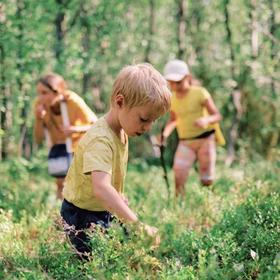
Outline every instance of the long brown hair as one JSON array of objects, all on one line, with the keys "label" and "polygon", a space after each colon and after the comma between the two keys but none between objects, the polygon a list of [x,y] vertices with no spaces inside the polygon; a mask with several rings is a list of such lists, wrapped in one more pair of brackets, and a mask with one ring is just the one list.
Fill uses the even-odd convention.
[{"label": "long brown hair", "polygon": [[62,93],[66,90],[67,86],[67,85],[63,77],[58,74],[54,73],[50,73],[42,77],[37,82],[42,84],[56,94],[61,93]]}]

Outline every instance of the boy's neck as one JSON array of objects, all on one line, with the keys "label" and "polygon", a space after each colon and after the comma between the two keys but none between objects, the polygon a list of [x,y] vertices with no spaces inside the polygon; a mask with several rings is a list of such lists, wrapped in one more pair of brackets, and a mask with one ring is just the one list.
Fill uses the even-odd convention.
[{"label": "boy's neck", "polygon": [[105,119],[107,122],[109,126],[116,135],[121,141],[121,142],[125,143],[124,131],[123,130],[118,120],[117,115],[115,111],[116,110],[110,109],[110,111],[105,115]]}]

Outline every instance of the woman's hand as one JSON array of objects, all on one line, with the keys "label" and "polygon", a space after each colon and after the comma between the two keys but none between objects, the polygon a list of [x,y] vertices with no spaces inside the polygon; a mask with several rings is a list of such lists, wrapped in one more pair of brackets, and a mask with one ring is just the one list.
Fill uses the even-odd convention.
[{"label": "woman's hand", "polygon": [[42,120],[46,115],[47,113],[44,105],[42,104],[38,104],[36,108],[35,113],[37,118]]},{"label": "woman's hand", "polygon": [[200,117],[202,118],[198,118],[194,123],[195,126],[205,129],[209,124],[208,118],[206,117]]},{"label": "woman's hand", "polygon": [[78,131],[77,130],[75,126],[61,126],[61,131],[63,132],[66,137],[70,136],[74,133]]}]

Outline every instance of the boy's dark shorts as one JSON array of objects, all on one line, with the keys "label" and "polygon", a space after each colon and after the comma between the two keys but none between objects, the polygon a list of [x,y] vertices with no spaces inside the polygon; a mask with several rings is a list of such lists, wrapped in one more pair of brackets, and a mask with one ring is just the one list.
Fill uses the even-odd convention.
[{"label": "boy's dark shorts", "polygon": [[93,224],[97,224],[106,229],[110,227],[110,224],[113,219],[113,217],[111,213],[107,211],[91,211],[80,208],[71,203],[64,199],[62,203],[61,211],[61,215],[64,221],[63,222],[64,230],[69,237],[70,241],[78,252],[81,258],[86,259],[92,250],[90,242],[90,237],[86,234],[85,229],[89,229]]}]

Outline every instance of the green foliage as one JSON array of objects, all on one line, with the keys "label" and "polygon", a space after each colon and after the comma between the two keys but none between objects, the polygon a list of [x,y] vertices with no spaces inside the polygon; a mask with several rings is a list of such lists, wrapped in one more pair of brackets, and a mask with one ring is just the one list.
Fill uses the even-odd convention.
[{"label": "green foliage", "polygon": [[[56,71],[64,76],[70,87],[82,96],[94,110],[102,114],[108,109],[113,80],[120,69],[126,64],[144,62],[148,46],[151,46],[149,53],[149,61],[161,72],[167,60],[178,56],[178,1],[132,1],[128,0],[116,1],[60,1],[48,0],[39,2],[32,0],[15,2],[4,0],[0,8],[0,30],[1,34],[0,47],[0,61],[2,66],[0,78],[1,136],[1,149],[11,158],[17,150],[20,155],[29,156],[29,150],[33,148],[32,131],[32,105],[36,92],[35,85],[38,78],[49,71]],[[235,149],[253,156],[256,152],[275,160],[279,155],[279,93],[279,37],[279,18],[280,7],[278,1],[263,1],[256,5],[248,1],[200,1],[189,1],[185,8],[185,21],[186,25],[185,36],[182,40],[186,47],[183,59],[187,61],[193,73],[210,92],[223,116],[222,126],[226,136],[231,126],[234,112],[234,105],[231,99],[231,93],[237,86],[241,93],[241,114],[239,120],[239,138]],[[131,147],[131,157],[139,156],[139,150],[146,149],[148,142],[143,140]],[[225,18],[225,6],[229,14],[228,25],[231,32],[231,42],[227,37]],[[150,3],[154,3],[153,32],[150,33]],[[255,28],[257,39],[257,53],[253,54],[252,37]],[[173,153],[167,153],[167,160],[171,165]],[[175,140],[170,143],[173,152]],[[230,48],[234,56],[234,62],[230,55]],[[156,125],[159,132],[162,125]]]},{"label": "green foliage", "polygon": [[[0,183],[1,192],[0,193],[0,209],[9,210],[13,211],[13,219],[20,220],[25,215],[30,216],[34,215],[37,211],[45,206],[49,195],[49,191],[43,180],[47,177],[44,174],[45,170],[41,168],[46,164],[36,158],[32,162],[22,158],[16,158],[1,164],[1,170],[0,175],[2,179]],[[30,205],[27,209],[26,205]]]},{"label": "green foliage", "polygon": [[[31,162],[20,159],[7,162],[1,165],[1,172],[0,225],[0,279],[7,279],[166,279],[276,279],[279,274],[280,197],[276,167],[264,162],[239,166],[229,170],[218,164],[218,180],[211,189],[199,187],[196,173],[190,173],[186,200],[179,203],[174,207],[173,203],[169,203],[160,167],[148,165],[145,161],[132,162],[129,166],[126,190],[132,209],[136,210],[143,221],[159,228],[161,239],[160,247],[155,247],[152,240],[142,233],[129,228],[130,236],[126,236],[116,222],[105,236],[99,229],[92,235],[93,255],[89,262],[80,262],[65,237],[60,224],[59,211],[59,203],[51,203],[50,197],[54,196],[55,189],[49,189],[50,182],[43,164],[39,165],[40,157]],[[256,173],[256,167],[260,172]]]},{"label": "green foliage", "polygon": [[245,274],[254,277],[254,274],[261,274],[267,270],[271,272],[271,277],[276,275],[272,268],[275,260],[280,249],[279,242],[280,233],[279,229],[280,221],[280,209],[279,204],[280,198],[280,194],[275,192],[267,195],[261,193],[253,192],[246,202],[242,204],[233,210],[226,212],[220,223],[214,226],[210,233],[210,239],[206,240],[207,250],[214,252],[220,263],[220,267],[224,267],[229,270],[241,271]]}]

